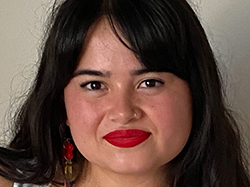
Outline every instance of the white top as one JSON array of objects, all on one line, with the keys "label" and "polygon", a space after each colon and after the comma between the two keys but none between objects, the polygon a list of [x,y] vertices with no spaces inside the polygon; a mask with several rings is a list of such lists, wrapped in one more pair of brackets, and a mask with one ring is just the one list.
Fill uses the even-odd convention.
[{"label": "white top", "polygon": [[24,183],[26,184],[14,183],[13,187],[50,187],[51,185],[52,184],[44,185],[39,185]]}]

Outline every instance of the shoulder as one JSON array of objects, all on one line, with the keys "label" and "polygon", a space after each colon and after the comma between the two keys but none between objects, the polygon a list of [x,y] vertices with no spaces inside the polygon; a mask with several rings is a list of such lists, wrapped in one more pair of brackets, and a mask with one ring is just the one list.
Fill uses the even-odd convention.
[{"label": "shoulder", "polygon": [[13,182],[3,178],[3,177],[0,176],[0,186],[9,187],[13,187]]},{"label": "shoulder", "polygon": [[56,185],[49,184],[47,185],[38,185],[30,184],[26,183],[26,184],[15,183],[4,178],[0,176],[0,187],[4,187],[2,186],[7,187],[59,187]]}]

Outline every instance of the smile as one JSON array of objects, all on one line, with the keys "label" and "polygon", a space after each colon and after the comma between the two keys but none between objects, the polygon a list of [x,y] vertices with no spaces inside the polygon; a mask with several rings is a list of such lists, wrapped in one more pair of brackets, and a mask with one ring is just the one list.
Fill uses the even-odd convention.
[{"label": "smile", "polygon": [[126,130],[119,130],[113,131],[104,136],[104,139],[111,144],[118,147],[125,148],[133,147],[138,145],[148,139],[151,134],[150,132],[142,131],[144,130],[133,129],[130,129]]}]

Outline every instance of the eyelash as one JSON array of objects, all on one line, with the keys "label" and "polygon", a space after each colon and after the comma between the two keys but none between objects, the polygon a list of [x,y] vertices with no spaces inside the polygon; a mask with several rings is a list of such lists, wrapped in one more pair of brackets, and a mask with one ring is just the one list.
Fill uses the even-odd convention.
[{"label": "eyelash", "polygon": [[[88,81],[90,82],[85,82],[81,84],[80,85],[81,88],[84,88],[91,91],[96,91],[106,89],[105,85],[102,82],[98,81]],[[160,80],[154,79],[145,79],[147,80],[143,80],[139,85],[138,88],[153,88],[158,87],[165,84],[164,83],[164,82]],[[146,85],[143,85],[144,84]]]},{"label": "eyelash", "polygon": [[[137,87],[142,88],[152,88],[159,87],[161,85],[164,85],[164,82],[160,80],[154,79],[147,79],[143,81],[139,84],[139,86]],[[142,84],[145,84],[145,86],[142,86]],[[153,82],[153,85],[150,84]],[[149,85],[146,84],[149,83]],[[159,85],[157,84],[161,84]]]},{"label": "eyelash", "polygon": [[[88,81],[90,82],[86,82],[79,85],[81,86],[79,87],[84,88],[91,91],[95,91],[105,89],[105,85],[99,81]],[[99,84],[98,86],[96,85]]]}]

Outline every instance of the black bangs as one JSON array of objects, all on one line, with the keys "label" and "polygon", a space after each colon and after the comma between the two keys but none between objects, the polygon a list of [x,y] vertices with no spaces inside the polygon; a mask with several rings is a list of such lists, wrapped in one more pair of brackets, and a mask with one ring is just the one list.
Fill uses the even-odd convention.
[{"label": "black bangs", "polygon": [[[89,27],[101,17],[105,15],[108,19],[114,32],[123,44],[133,51],[143,65],[150,71],[160,71],[171,72],[184,79],[188,80],[190,64],[190,45],[188,42],[188,14],[185,8],[185,1],[173,0],[119,0],[66,0],[55,13],[57,15],[50,32],[50,37],[45,47],[46,53],[54,57],[52,60],[56,62],[54,67],[48,67],[52,71],[58,67],[58,81],[62,82],[62,86],[66,86],[76,68]],[[117,34],[122,32],[122,37]],[[127,41],[122,41],[123,37]]]},{"label": "black bangs", "polygon": [[[47,77],[51,77],[56,84],[61,83],[63,89],[70,79],[77,65],[79,56],[80,56],[85,39],[89,28],[100,16],[102,9],[102,1],[98,0],[90,0],[86,1],[78,0],[67,0],[59,6],[53,10],[51,19],[52,21],[50,31],[46,42],[44,48],[44,53],[43,57],[41,61],[41,72],[38,74],[49,73],[54,73],[57,80],[56,80],[51,76],[44,76]],[[47,68],[49,69],[43,69],[43,66]]]},{"label": "black bangs", "polygon": [[127,47],[132,50],[147,69],[154,71],[164,71],[173,73],[186,80],[188,75],[188,59],[187,61],[188,48],[186,32],[187,28],[185,24],[186,16],[181,3],[175,0],[166,1],[158,0],[159,1],[151,0],[115,0],[111,1],[107,1],[106,13],[113,28],[115,33],[124,45],[127,43],[120,38],[117,31],[115,30],[116,28],[121,31],[123,36],[129,43]]}]

